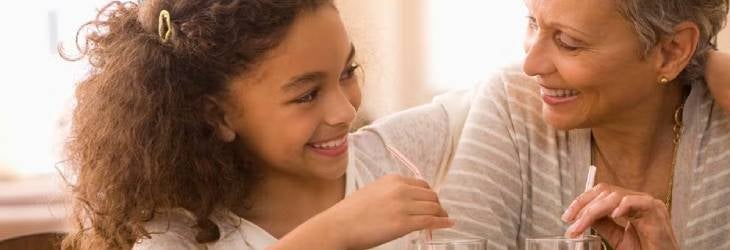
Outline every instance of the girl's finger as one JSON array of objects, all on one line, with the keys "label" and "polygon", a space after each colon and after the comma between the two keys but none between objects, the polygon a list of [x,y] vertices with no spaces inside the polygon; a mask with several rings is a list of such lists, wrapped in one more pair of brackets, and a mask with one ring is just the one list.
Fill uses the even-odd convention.
[{"label": "girl's finger", "polygon": [[444,210],[439,204],[434,202],[420,201],[416,201],[408,204],[405,212],[409,215],[421,215],[440,216]]},{"label": "girl's finger", "polygon": [[429,188],[417,187],[413,187],[408,190],[407,194],[407,197],[413,200],[420,201],[426,201],[439,203],[439,199],[437,194],[433,190]]},{"label": "girl's finger", "polygon": [[413,186],[418,186],[418,187],[430,189],[430,185],[425,181],[421,179],[414,178],[402,176],[400,176],[399,180],[404,183]]},{"label": "girl's finger", "polygon": [[411,232],[424,229],[435,229],[448,228],[453,226],[455,222],[451,219],[446,217],[439,217],[424,215],[418,215],[416,216],[411,216],[408,220],[408,226],[407,230]]}]

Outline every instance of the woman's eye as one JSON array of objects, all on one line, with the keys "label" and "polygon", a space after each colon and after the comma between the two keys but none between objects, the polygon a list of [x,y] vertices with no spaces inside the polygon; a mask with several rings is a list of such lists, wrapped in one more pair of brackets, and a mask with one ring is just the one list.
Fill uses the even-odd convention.
[{"label": "woman's eye", "polygon": [[309,103],[315,100],[319,92],[319,90],[317,89],[315,89],[308,92],[304,95],[293,101],[296,103]]},{"label": "woman's eye", "polygon": [[536,22],[535,18],[528,16],[528,28],[531,30],[537,30],[539,28]]},{"label": "woman's eye", "polygon": [[558,33],[555,37],[556,44],[560,47],[569,51],[574,51],[579,49],[580,48],[576,45],[576,42],[572,39]]},{"label": "woman's eye", "polygon": [[353,78],[354,76],[355,70],[359,68],[361,66],[358,64],[352,64],[346,68],[342,73],[340,77],[340,81],[348,80]]}]

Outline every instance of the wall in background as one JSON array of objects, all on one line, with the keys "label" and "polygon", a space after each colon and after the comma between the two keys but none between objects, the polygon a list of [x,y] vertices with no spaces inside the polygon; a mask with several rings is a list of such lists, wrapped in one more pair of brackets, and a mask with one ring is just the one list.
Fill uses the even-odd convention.
[{"label": "wall in background", "polygon": [[344,21],[357,48],[357,59],[363,66],[363,85],[364,101],[361,110],[362,115],[372,118],[378,117],[427,101],[431,95],[430,91],[422,87],[424,80],[426,62],[423,56],[425,37],[422,23],[425,5],[425,1],[406,1],[378,0],[358,1],[342,0],[337,3]]},{"label": "wall in background", "polygon": [[[730,29],[726,26],[724,30],[719,34],[718,43],[719,41],[719,49],[723,51],[727,51],[730,52]],[[730,14],[728,17],[728,21],[730,21]]]},{"label": "wall in background", "polygon": [[364,84],[364,99],[363,110],[366,115],[376,118],[396,111],[427,102],[436,94],[449,90],[469,87],[481,80],[490,72],[506,64],[519,60],[523,54],[521,45],[526,21],[524,4],[520,1],[422,0],[380,0],[358,1],[341,0],[337,3],[352,38],[359,50],[359,58],[365,67]]},{"label": "wall in background", "polygon": [[66,116],[73,101],[72,96],[75,81],[82,77],[86,64],[82,62],[71,63],[60,58],[57,52],[58,43],[62,42],[70,49],[75,48],[74,40],[77,29],[95,16],[96,9],[103,6],[106,0],[80,0],[68,1],[41,0],[37,1],[14,1],[12,7],[0,8],[0,29],[3,35],[0,41],[0,64],[12,68],[3,70],[0,76],[0,172],[4,168],[11,169],[21,174],[31,174],[54,171],[53,167],[59,160],[60,146],[64,139],[64,130],[67,126]]}]

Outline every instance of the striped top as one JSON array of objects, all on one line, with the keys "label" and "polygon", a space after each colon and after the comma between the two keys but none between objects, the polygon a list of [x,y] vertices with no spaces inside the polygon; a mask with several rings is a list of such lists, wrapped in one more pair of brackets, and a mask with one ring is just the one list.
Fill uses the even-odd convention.
[{"label": "striped top", "polygon": [[[523,249],[525,238],[562,235],[567,227],[559,218],[575,197],[582,193],[590,160],[590,129],[562,131],[550,127],[542,118],[538,84],[524,74],[519,67],[509,67],[476,88],[451,167],[440,196],[450,215],[458,221],[454,231],[460,235],[486,237],[490,242],[490,249]],[[673,189],[672,223],[682,249],[730,249],[730,206],[725,205],[730,201],[730,126],[727,116],[716,104],[703,84],[695,84],[685,104],[684,113],[684,129],[678,151]]]}]

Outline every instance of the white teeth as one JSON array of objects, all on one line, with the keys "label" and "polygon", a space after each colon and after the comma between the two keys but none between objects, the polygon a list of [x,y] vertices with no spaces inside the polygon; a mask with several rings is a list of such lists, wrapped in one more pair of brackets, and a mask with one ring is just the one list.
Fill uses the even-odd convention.
[{"label": "white teeth", "polygon": [[541,88],[540,90],[542,95],[554,97],[569,97],[578,95],[580,92],[576,90],[566,89],[555,89]]},{"label": "white teeth", "polygon": [[313,147],[316,148],[325,149],[329,149],[336,148],[342,145],[346,140],[346,136],[335,140],[325,142],[314,144],[309,144]]}]

